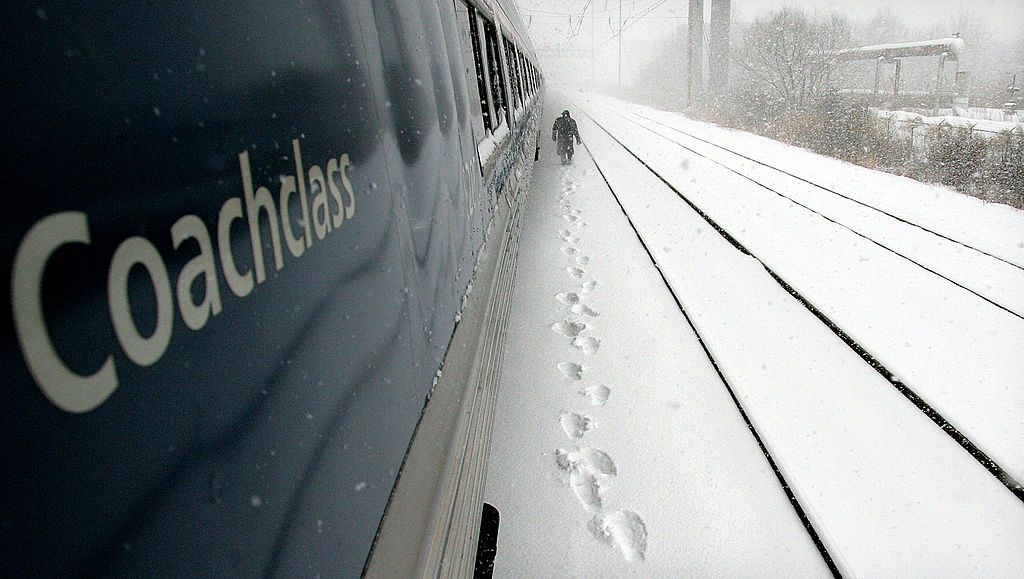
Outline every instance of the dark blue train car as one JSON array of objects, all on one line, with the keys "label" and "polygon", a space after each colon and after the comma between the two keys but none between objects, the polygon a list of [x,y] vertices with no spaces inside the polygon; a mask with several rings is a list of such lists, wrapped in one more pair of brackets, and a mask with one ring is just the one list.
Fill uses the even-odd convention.
[{"label": "dark blue train car", "polygon": [[382,575],[471,572],[481,511],[480,485],[507,292],[514,267],[519,212],[532,165],[543,81],[515,6],[501,0],[298,0],[286,2],[8,2],[3,5],[5,63],[2,174],[7,192],[0,243],[7,306],[2,311],[2,360],[0,538],[3,575]]}]

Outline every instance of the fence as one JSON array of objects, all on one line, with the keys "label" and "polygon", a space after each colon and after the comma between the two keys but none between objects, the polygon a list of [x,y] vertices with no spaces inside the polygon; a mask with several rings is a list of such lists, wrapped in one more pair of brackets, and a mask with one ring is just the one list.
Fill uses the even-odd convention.
[{"label": "fence", "polygon": [[921,180],[940,182],[985,200],[1007,204],[1019,208],[1024,208],[1024,126],[1017,124],[998,130],[984,126],[982,122],[973,122],[969,119],[932,118],[894,114],[878,114],[877,119],[885,134],[878,144],[881,160],[887,170],[901,173]]}]

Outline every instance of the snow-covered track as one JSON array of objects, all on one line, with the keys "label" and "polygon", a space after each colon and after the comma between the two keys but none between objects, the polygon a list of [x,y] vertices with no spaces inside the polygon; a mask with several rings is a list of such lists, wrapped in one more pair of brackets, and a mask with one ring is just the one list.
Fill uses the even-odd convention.
[{"label": "snow-covered track", "polygon": [[733,402],[750,432],[767,460],[794,510],[834,577],[843,577],[841,572],[799,499],[794,493],[789,483],[755,425],[751,420],[741,400],[723,372],[719,363],[707,345],[701,333],[695,325],[675,290],[669,282],[657,260],[626,209],[601,166],[588,147],[584,142],[584,147],[593,160],[598,171],[630,226],[634,234],[658,272],[665,287],[671,295],[680,312],[684,317]]},{"label": "snow-covered track", "polygon": [[[876,356],[841,327],[762,259],[756,255],[664,176],[584,109],[587,118],[682,200],[712,228],[738,250],[758,261],[772,278],[828,328],[863,360],[977,461],[1001,483],[1007,487],[1020,501],[1024,502],[1024,485],[993,459],[973,441],[912,388],[902,380]],[[764,187],[751,178],[688,148],[691,152]],[[638,126],[650,130],[633,121]],[[988,299],[978,296],[990,303]]]},{"label": "snow-covered track", "polygon": [[[834,195],[908,225],[919,229],[945,240],[1004,263],[1019,270],[1024,271],[1024,265],[982,249],[970,243],[963,241],[902,217],[891,212],[794,173],[771,163],[747,155],[734,149],[701,137],[691,132],[683,130],[678,127],[653,118],[640,116],[630,112],[630,114],[643,121],[652,123],[731,154],[735,156],[772,170],[807,184],[813,187]],[[618,111],[612,111],[622,116]]]},{"label": "snow-covered track", "polygon": [[[782,174],[872,210],[906,225],[919,229],[943,240],[979,254],[976,259],[991,259],[1015,270],[1004,287],[1024,288],[1024,267],[1010,261],[907,220],[772,165],[747,156],[659,121],[634,115],[630,117],[611,109],[607,109],[613,114],[693,154],[703,158],[810,212],[899,257],[957,287],[972,294],[1006,313],[1024,321],[1024,314],[1014,309],[1016,300],[1006,298],[990,289],[985,294],[981,288],[972,288],[969,281],[954,279],[950,273],[944,273],[934,264],[930,265],[843,222],[818,210],[776,186],[772,186],[746,172],[703,153],[646,125],[648,121]],[[986,280],[983,285],[991,286]]]}]

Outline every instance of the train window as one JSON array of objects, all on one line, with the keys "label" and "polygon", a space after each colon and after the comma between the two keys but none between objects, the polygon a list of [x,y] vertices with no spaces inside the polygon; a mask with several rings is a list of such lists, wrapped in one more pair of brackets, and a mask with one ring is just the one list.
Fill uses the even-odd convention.
[{"label": "train window", "polygon": [[529,71],[527,66],[527,62],[524,55],[520,52],[519,57],[520,68],[524,79],[523,88],[524,95],[528,97],[531,91],[530,86]]},{"label": "train window", "polygon": [[521,99],[519,91],[519,83],[518,72],[514,55],[515,48],[513,43],[505,37],[504,42],[506,67],[508,71],[510,95],[510,101],[514,108],[521,106]]},{"label": "train window", "polygon": [[470,8],[471,14],[471,34],[473,42],[474,54],[483,120],[485,129],[491,132],[500,123],[495,113],[496,107],[492,97],[490,76],[491,71],[487,64],[487,50],[485,35],[484,20],[477,10]]},{"label": "train window", "polygon": [[508,108],[505,96],[507,83],[502,69],[498,36],[495,25],[487,19],[483,19],[484,34],[490,83],[490,90],[494,113],[494,127],[499,126],[501,122],[508,114]]},{"label": "train window", "polygon": [[503,41],[505,67],[508,80],[508,100],[513,110],[518,104],[518,100],[516,94],[516,88],[517,80],[511,58],[511,42],[506,37]]},{"label": "train window", "polygon": [[521,107],[525,101],[526,94],[525,91],[525,78],[522,71],[521,64],[521,57],[518,48],[513,45],[511,51],[511,62],[510,66],[515,69],[517,78],[516,87],[517,98]]},{"label": "train window", "polygon": [[525,103],[526,93],[526,81],[521,64],[521,54],[517,48],[513,50],[513,64],[516,68],[519,81],[517,86],[519,98],[521,103]]},{"label": "train window", "polygon": [[518,58],[517,60],[519,67],[522,80],[521,87],[524,97],[524,98],[529,95],[529,77],[528,70],[526,67],[525,59],[521,53],[518,53]]},{"label": "train window", "polygon": [[533,94],[532,80],[530,74],[529,63],[524,55],[520,54],[520,58],[522,69],[524,73],[525,83],[525,92],[529,95]]},{"label": "train window", "polygon": [[523,67],[524,75],[527,79],[526,86],[526,90],[528,94],[532,95],[533,91],[532,82],[530,75],[529,63],[525,55],[521,55],[522,69]]},{"label": "train window", "polygon": [[467,5],[463,0],[455,3],[457,21],[462,59],[469,97],[470,112],[474,130],[473,134],[479,138],[491,129],[490,122],[491,117],[487,97],[488,93],[485,78],[485,71],[482,63],[480,41],[476,23],[477,18],[475,8]]}]

